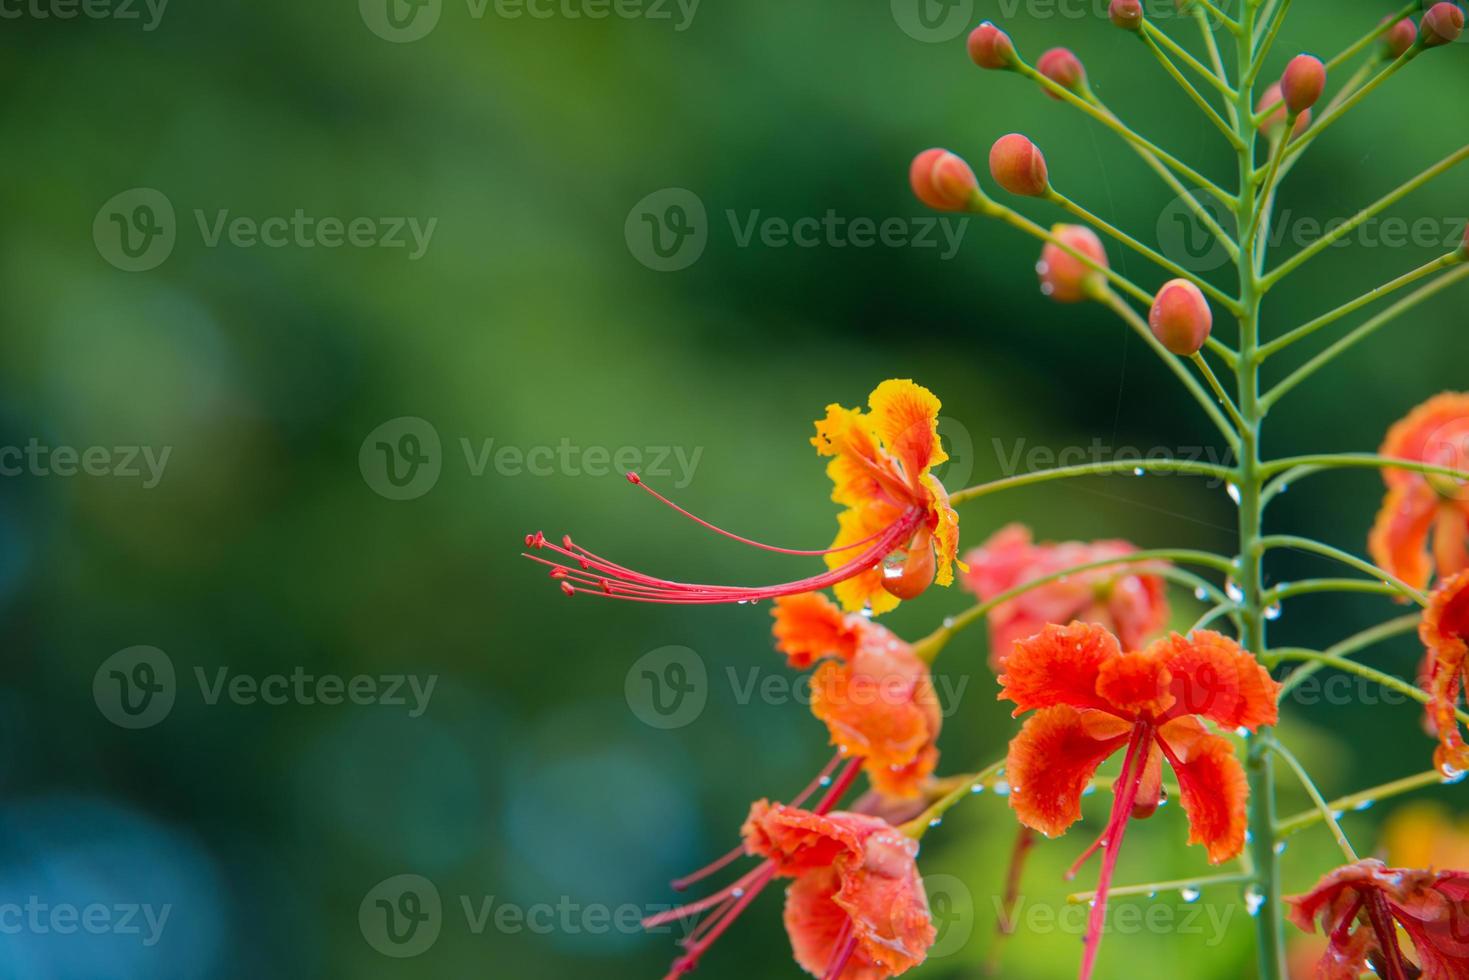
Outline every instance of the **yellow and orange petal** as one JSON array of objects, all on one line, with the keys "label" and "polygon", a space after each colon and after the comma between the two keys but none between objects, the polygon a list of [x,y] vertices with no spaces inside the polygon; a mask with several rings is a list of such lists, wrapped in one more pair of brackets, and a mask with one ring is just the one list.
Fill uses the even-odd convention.
[{"label": "yellow and orange petal", "polygon": [[889,453],[898,460],[915,498],[922,494],[922,479],[932,467],[947,461],[948,455],[942,448],[937,429],[941,402],[930,390],[907,379],[899,380],[883,381],[869,396],[870,418],[874,430]]},{"label": "yellow and orange petal", "polygon": [[1050,837],[1058,836],[1080,819],[1082,795],[1102,762],[1127,744],[1133,727],[1099,711],[1082,711],[1064,704],[1042,709],[1026,721],[1020,733],[1010,742],[1005,771],[1011,786],[1009,802],[1021,823]]},{"label": "yellow and orange petal", "polygon": [[1210,630],[1195,630],[1187,637],[1174,634],[1156,641],[1144,655],[1158,658],[1172,675],[1172,693],[1177,699],[1171,710],[1172,715],[1200,715],[1230,730],[1243,727],[1251,730],[1278,723],[1278,699],[1281,687],[1255,657],[1233,640]]},{"label": "yellow and orange petal", "polygon": [[1416,588],[1424,588],[1434,572],[1434,563],[1428,551],[1429,538],[1442,505],[1441,498],[1422,481],[1414,485],[1390,487],[1369,535],[1369,553],[1376,564]]},{"label": "yellow and orange petal", "polygon": [[[831,548],[845,550],[833,552],[825,556],[825,562],[830,569],[840,568],[859,553],[859,547],[851,547],[867,541],[887,528],[900,516],[897,510],[886,504],[877,503],[867,506],[845,510],[838,515],[839,530]],[[875,616],[895,609],[900,601],[883,587],[884,571],[880,564],[835,584],[832,589],[843,609],[849,612],[858,612],[866,608]]]},{"label": "yellow and orange petal", "polygon": [[940,482],[931,474],[924,474],[922,484],[932,496],[930,507],[930,520],[934,522],[932,534],[937,566],[935,582],[942,587],[949,587],[953,583],[955,565],[962,572],[968,572],[968,566],[958,559],[959,539],[959,522],[957,513],[950,504],[947,492]]},{"label": "yellow and orange petal", "polygon": [[1469,747],[1465,744],[1455,712],[1465,680],[1466,663],[1469,659],[1469,601],[1469,572],[1463,572],[1444,582],[1432,594],[1420,625],[1420,639],[1435,658],[1431,667],[1429,715],[1438,732],[1440,743],[1435,755],[1435,764],[1444,772],[1451,775],[1469,771]]},{"label": "yellow and orange petal", "polygon": [[1002,689],[998,698],[1015,702],[1014,717],[1030,710],[1065,705],[1078,709],[1111,709],[1111,704],[1097,693],[1097,684],[1103,663],[1121,656],[1118,640],[1108,631],[1099,625],[1074,622],[1067,626],[1049,625],[1032,637],[1017,642],[1004,663],[1005,671],[998,679]]},{"label": "yellow and orange petal", "polygon": [[815,661],[828,657],[847,659],[856,651],[858,628],[841,609],[822,594],[813,592],[775,598],[772,613],[774,621],[772,630],[778,650],[787,656],[790,666],[799,669],[810,667]]},{"label": "yellow and orange petal", "polygon": [[1179,782],[1182,807],[1187,815],[1190,828],[1189,844],[1204,844],[1211,864],[1219,864],[1238,855],[1244,847],[1247,825],[1248,784],[1246,775],[1229,741],[1220,736],[1210,734],[1194,718],[1182,718],[1166,724],[1158,733]]}]

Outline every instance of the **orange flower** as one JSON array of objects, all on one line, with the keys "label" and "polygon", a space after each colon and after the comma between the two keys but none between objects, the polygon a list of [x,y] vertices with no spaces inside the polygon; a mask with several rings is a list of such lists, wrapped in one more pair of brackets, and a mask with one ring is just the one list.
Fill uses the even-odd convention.
[{"label": "orange flower", "polygon": [[674,980],[694,970],[700,959],[763,889],[778,876],[796,879],[787,892],[785,922],[797,962],[814,976],[844,980],[886,980],[922,963],[936,936],[916,862],[918,844],[885,821],[870,815],[831,811],[859,770],[850,762],[812,810],[802,809],[798,804],[827,782],[826,773],[791,804],[756,801],[742,829],[742,847],[696,875],[674,884],[680,889],[744,855],[764,857],[763,862],[729,886],[707,898],[644,920],[647,929],[709,913],[682,942],[685,950],[665,979]]},{"label": "orange flower", "polygon": [[811,711],[828,726],[832,743],[846,756],[861,760],[874,788],[887,797],[904,800],[919,797],[939,758],[936,744],[943,718],[927,665],[893,632],[856,614],[846,614],[819,593],[777,599],[773,610],[776,644],[793,666],[806,667],[821,659],[812,681]]},{"label": "orange flower", "polygon": [[[1376,563],[1419,589],[1426,586],[1436,568],[1438,575],[1445,578],[1469,568],[1469,494],[1461,483],[1451,478],[1387,468],[1383,472],[1388,491],[1369,538],[1370,551]],[[1469,449],[1469,394],[1443,393],[1425,402],[1392,427],[1380,451],[1384,456],[1463,470]]]},{"label": "orange flower", "polygon": [[1460,700],[1469,653],[1469,573],[1462,572],[1444,582],[1433,592],[1420,625],[1420,638],[1429,652],[1423,670],[1423,682],[1431,697],[1427,707],[1430,727],[1436,731],[1440,743],[1435,755],[1435,765],[1448,777],[1459,777],[1469,770],[1469,747],[1464,742],[1455,712]]},{"label": "orange flower", "polygon": [[[1380,861],[1371,859],[1336,869],[1322,879],[1310,893],[1288,898],[1290,920],[1305,932],[1314,932],[1318,919],[1329,944],[1316,969],[1316,976],[1325,980],[1354,980],[1368,970],[1387,980],[1462,980],[1469,975],[1469,873],[1458,871],[1439,872],[1389,868]],[[1411,966],[1399,944],[1398,926],[1407,934],[1416,954],[1417,967]]]},{"label": "orange flower", "polygon": [[745,827],[746,848],[774,860],[778,873],[796,878],[787,892],[784,920],[797,963],[813,976],[846,980],[878,980],[902,974],[923,961],[936,936],[916,862],[918,844],[876,817],[837,812],[825,816],[762,801],[755,804]]},{"label": "orange flower", "polygon": [[755,548],[790,555],[824,557],[828,572],[796,581],[757,587],[690,584],[647,575],[607,559],[573,542],[569,534],[557,545],[540,532],[525,536],[529,551],[549,550],[558,557],[549,559],[528,553],[524,556],[545,565],[566,595],[587,594],[634,601],[680,604],[745,603],[831,588],[848,611],[885,612],[920,594],[935,581],[947,587],[952,581],[958,546],[958,521],[944,489],[930,470],[948,459],[936,431],[940,401],[927,389],[909,380],[888,380],[869,395],[869,412],[830,405],[812,440],[820,455],[832,457],[827,470],[835,484],[832,499],[848,508],[838,515],[839,529],[833,546],[823,550],[796,550],[767,545],[724,530],[689,513],[646,485],[636,473],[627,473],[628,480],[668,506],[709,530]]},{"label": "orange flower", "polygon": [[1081,798],[1103,760],[1126,748],[1111,816],[1100,837],[1078,860],[1073,873],[1099,848],[1106,851],[1087,933],[1081,978],[1091,976],[1105,920],[1107,893],[1129,818],[1150,816],[1162,802],[1161,767],[1165,759],[1177,775],[1192,842],[1205,845],[1212,864],[1237,856],[1245,843],[1247,790],[1246,776],[1228,741],[1203,727],[1204,718],[1230,730],[1276,724],[1279,686],[1251,654],[1221,634],[1200,630],[1186,638],[1173,633],[1140,652],[1124,653],[1114,635],[1098,625],[1075,623],[1065,627],[1052,625],[1016,645],[1006,661],[999,698],[1016,702],[1015,715],[1036,711],[1011,743],[1005,771],[1011,785],[1010,803],[1022,823],[1049,836],[1060,835],[1081,817]]},{"label": "orange flower", "polygon": [[[1081,621],[1107,626],[1128,649],[1138,648],[1166,626],[1170,614],[1163,577],[1148,572],[1156,565],[1114,565],[1068,576],[998,605],[988,614],[991,665],[998,670],[1016,641],[1032,636],[1047,625]],[[1030,529],[1022,524],[1010,524],[964,556],[970,570],[963,576],[964,585],[984,602],[1017,587],[1076,566],[1132,554],[1138,549],[1129,542],[1118,540],[1034,544]]]}]

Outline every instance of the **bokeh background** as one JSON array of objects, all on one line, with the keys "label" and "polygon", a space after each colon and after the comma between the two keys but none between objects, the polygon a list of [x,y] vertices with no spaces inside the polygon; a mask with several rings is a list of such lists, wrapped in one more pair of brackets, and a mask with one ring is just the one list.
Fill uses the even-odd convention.
[{"label": "bokeh background", "polygon": [[[674,900],[665,882],[728,849],[751,798],[792,794],[828,757],[823,728],[793,698],[742,694],[752,677],[789,691],[762,606],[700,609],[570,601],[518,554],[526,531],[568,532],[626,561],[701,581],[766,581],[803,573],[801,561],[752,553],[702,532],[628,488],[616,471],[630,461],[683,504],[745,534],[819,548],[834,528],[826,479],[806,440],[826,403],[859,404],[884,377],[916,377],[944,398],[950,487],[1004,475],[1017,452],[1215,447],[1208,424],[1141,344],[1098,308],[1054,306],[1036,291],[1034,241],[977,220],[949,225],[959,244],[858,245],[842,234],[781,248],[742,230],[770,219],[931,219],[906,189],[912,154],[942,144],[981,163],[993,139],[1018,128],[1044,147],[1057,187],[1143,239],[1168,231],[1171,194],[1118,140],[1012,76],[979,73],[964,56],[965,29],[996,18],[1029,57],[1063,43],[1082,55],[1097,93],[1149,135],[1222,181],[1234,173],[1224,144],[1139,46],[1098,16],[1106,4],[958,1],[918,19],[917,3],[641,3],[599,20],[595,0],[535,8],[443,2],[175,3],[78,9],[40,0],[4,8],[0,129],[10,177],[0,184],[0,446],[90,449],[99,475],[64,475],[66,452],[0,479],[0,598],[12,666],[0,692],[0,904],[105,908],[90,932],[53,917],[0,919],[0,978],[659,976],[675,938],[628,929],[626,906],[652,912]],[[1344,218],[1462,143],[1469,45],[1425,56],[1319,143],[1289,179],[1283,203],[1297,218]],[[1427,304],[1285,400],[1270,422],[1270,453],[1372,449],[1390,423],[1432,392],[1463,386],[1463,292]],[[1232,549],[1233,508],[1223,488],[1181,479],[1115,477],[987,498],[962,514],[967,544],[1016,519],[1051,539],[1124,536],[1144,545]],[[942,882],[943,948],[923,976],[980,976],[1014,825],[1003,802],[988,794],[966,802],[925,842],[924,871]],[[1333,796],[1427,768],[1431,751],[1414,708],[1292,704],[1283,728]],[[1239,896],[1225,890],[1189,908],[1165,893],[1168,926],[1109,937],[1098,976],[1249,977],[1251,928]],[[1024,898],[1043,911],[1004,950],[1004,977],[1070,977],[1082,945],[1060,873],[1095,831],[1101,796],[1076,834],[1036,852]],[[941,689],[953,693],[942,749],[946,771],[969,771],[998,757],[1014,727],[994,700],[982,632],[971,631],[940,660]],[[1360,240],[1311,262],[1266,308],[1272,335],[1444,251]],[[1272,510],[1272,525],[1361,551],[1382,485],[1363,471],[1303,481]],[[708,978],[795,976],[773,894],[761,900],[700,970]],[[640,660],[674,645],[706,666],[703,707],[671,729],[649,725],[635,695]],[[1179,878],[1207,870],[1175,807],[1131,831],[1118,882]],[[1386,3],[1298,3],[1266,77],[1300,49],[1331,55],[1388,12]],[[1400,611],[1371,597],[1297,600],[1272,629],[1279,644],[1320,646]],[[401,874],[430,882],[442,905],[433,942],[385,956],[377,901]],[[252,703],[215,686],[295,674],[372,680],[378,704]],[[363,220],[357,245],[291,231],[279,247],[214,231],[220,220],[288,218]],[[118,725],[118,679],[164,662],[173,668],[172,706],[140,728]],[[1462,225],[1469,174],[1452,173],[1391,213]],[[1297,837],[1285,857],[1288,888],[1309,886],[1336,853],[1320,830]],[[968,604],[962,592],[934,592],[887,620],[914,638]],[[1418,655],[1409,639],[1374,650],[1369,661],[1406,676]],[[388,702],[393,677],[434,685],[425,710]],[[1376,845],[1386,805],[1345,819],[1364,851]],[[1114,246],[1114,263],[1151,288],[1165,277]],[[661,258],[644,215],[689,219],[690,238],[665,224]],[[1270,571],[1280,581],[1325,568],[1287,554]],[[1191,623],[1200,606],[1180,592],[1176,625]],[[421,250],[402,226],[433,230]],[[1307,802],[1286,785],[1284,810]]]}]

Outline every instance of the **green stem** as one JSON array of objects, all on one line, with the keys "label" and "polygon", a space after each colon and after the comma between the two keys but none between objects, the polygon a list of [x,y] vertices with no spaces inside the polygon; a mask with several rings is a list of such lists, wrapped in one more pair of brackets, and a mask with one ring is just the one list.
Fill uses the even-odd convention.
[{"label": "green stem", "polygon": [[1423,593],[1391,573],[1350,553],[1315,540],[1294,535],[1272,535],[1257,539],[1256,546],[1261,555],[1272,549],[1291,549],[1304,551],[1330,558],[1391,584],[1400,594],[1414,601],[1421,606],[1426,604],[1427,600]]},{"label": "green stem", "polygon": [[[1253,54],[1253,66],[1247,76],[1247,82],[1243,83],[1241,87],[1248,88],[1256,81],[1266,61],[1266,57],[1287,17],[1292,0],[1284,0],[1278,11],[1274,11],[1268,31],[1255,47]],[[1256,40],[1252,35],[1252,41]]]},{"label": "green stem", "polygon": [[[1254,875],[1242,873],[1232,873],[1199,878],[1192,878],[1113,887],[1109,889],[1109,898],[1143,895],[1147,896],[1168,891],[1201,890],[1208,887],[1247,883],[1253,880]],[[1066,897],[1069,904],[1083,904],[1092,900],[1096,895],[1095,891],[1073,893]]]},{"label": "green stem", "polygon": [[1263,400],[1267,411],[1287,393],[1337,357],[1385,325],[1469,275],[1469,265],[1460,263],[1459,267],[1418,288],[1386,310],[1362,324],[1274,386]]},{"label": "green stem", "polygon": [[[1324,653],[1333,657],[1344,658],[1378,643],[1416,630],[1421,617],[1415,613],[1394,619],[1362,631],[1328,648]],[[1307,664],[1293,671],[1283,682],[1279,698],[1283,700],[1308,678],[1323,669],[1325,665],[1319,662]]]},{"label": "green stem", "polygon": [[[1203,112],[1206,116],[1226,137],[1232,146],[1240,149],[1240,143],[1238,135],[1189,80],[1182,73],[1155,40],[1155,36],[1166,36],[1145,24],[1146,28],[1141,35],[1146,45],[1166,71]],[[1213,80],[1213,75],[1194,59],[1193,64],[1204,77]],[[1230,91],[1224,88],[1226,95],[1233,95]]]},{"label": "green stem", "polygon": [[1305,151],[1313,141],[1351,109],[1415,58],[1423,50],[1420,45],[1416,45],[1387,66],[1353,94],[1330,111],[1326,112],[1305,132],[1299,137],[1293,140],[1287,155],[1288,160]]},{"label": "green stem", "polygon": [[[1427,706],[1433,699],[1430,694],[1402,679],[1354,661],[1315,651],[1295,649],[1284,649],[1277,652],[1278,660],[1297,660],[1316,663],[1362,677],[1386,689],[1391,690],[1419,703]],[[1460,709],[1455,709],[1455,714],[1460,722],[1469,725],[1469,715]]]},{"label": "green stem", "polygon": [[1419,0],[1413,0],[1394,14],[1386,18],[1373,30],[1341,52],[1325,64],[1329,72],[1333,71],[1342,64],[1354,57],[1368,46],[1388,33],[1398,21],[1413,14],[1421,9]]},{"label": "green stem", "polygon": [[[1328,805],[1331,811],[1343,813],[1363,808],[1379,801],[1408,793],[1425,787],[1442,784],[1446,781],[1438,770],[1432,770],[1397,780],[1331,801]],[[1282,820],[1276,827],[1277,839],[1284,839],[1321,821],[1323,815],[1315,808]]]},{"label": "green stem", "polygon": [[1217,40],[1205,14],[1201,8],[1195,6],[1191,12],[1199,28],[1208,53],[1213,74],[1224,87],[1222,91],[1226,98],[1226,109],[1232,125],[1238,127],[1239,121],[1235,101],[1235,91],[1229,84],[1228,76]]},{"label": "green stem", "polygon": [[1084,221],[1100,229],[1114,239],[1176,276],[1188,280],[1233,312],[1238,312],[1238,301],[1165,256],[1126,233],[1053,188],[1049,188],[1044,198]]},{"label": "green stem", "polygon": [[1267,591],[1264,597],[1272,604],[1303,595],[1323,593],[1358,593],[1399,596],[1399,590],[1392,585],[1374,580],[1362,579],[1314,579],[1278,586]]},{"label": "green stem", "polygon": [[1272,751],[1287,763],[1294,772],[1319,812],[1328,825],[1347,862],[1353,864],[1360,859],[1340,826],[1336,817],[1321,792],[1304,767],[1292,753],[1277,741],[1271,744]]},{"label": "green stem", "polygon": [[1225,408],[1238,430],[1244,428],[1245,423],[1233,401],[1207,362],[1200,353],[1196,352],[1190,358],[1208,383],[1220,402]]},{"label": "green stem", "polygon": [[1346,316],[1404,287],[1464,260],[1462,252],[1455,252],[1438,258],[1371,290],[1359,297],[1293,330],[1259,349],[1257,356],[1263,361],[1287,347]]},{"label": "green stem", "polygon": [[1417,460],[1401,459],[1373,453],[1343,453],[1339,454],[1317,454],[1280,458],[1264,465],[1263,472],[1266,476],[1273,476],[1288,471],[1301,471],[1291,478],[1296,479],[1305,475],[1307,470],[1314,472],[1351,468],[1386,469],[1400,469],[1406,471],[1447,477],[1463,481],[1469,481],[1469,471],[1456,469]]},{"label": "green stem", "polygon": [[1060,467],[1012,476],[962,489],[950,494],[950,503],[955,506],[998,492],[1038,483],[1091,476],[1134,473],[1138,470],[1155,473],[1170,473],[1211,477],[1216,480],[1232,480],[1236,471],[1218,465],[1185,460],[1167,459],[1134,460],[1120,460]]}]

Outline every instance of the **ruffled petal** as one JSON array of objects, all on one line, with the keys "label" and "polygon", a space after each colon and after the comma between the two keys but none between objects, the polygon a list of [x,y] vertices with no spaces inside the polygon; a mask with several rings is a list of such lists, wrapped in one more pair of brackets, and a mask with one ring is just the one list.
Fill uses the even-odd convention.
[{"label": "ruffled petal", "polygon": [[866,840],[860,860],[844,859],[837,863],[841,887],[832,900],[849,915],[860,953],[883,970],[882,977],[899,975],[923,962],[936,937],[924,888],[916,864],[918,843],[893,829],[873,835]]},{"label": "ruffled petal", "polygon": [[1275,725],[1278,720],[1278,699],[1281,687],[1255,657],[1233,640],[1213,631],[1195,630],[1186,638],[1175,633],[1157,641],[1149,648],[1146,655],[1159,658],[1172,674],[1172,692],[1177,700],[1170,710],[1170,716],[1199,715],[1230,729],[1244,727],[1252,730],[1264,725]]},{"label": "ruffled petal", "polygon": [[747,853],[774,860],[780,875],[794,876],[816,868],[828,867],[842,855],[859,855],[868,836],[891,827],[878,818],[843,812],[821,815],[796,807],[761,799],[754,804],[741,831]]},{"label": "ruffled petal", "polygon": [[1070,706],[1060,705],[1042,710],[1027,720],[1019,734],[1010,743],[1006,766],[1007,777],[1012,787],[1008,801],[1022,823],[1052,838],[1061,834],[1081,817],[1081,798],[1100,764],[1128,742],[1133,727],[1109,715],[1095,711],[1079,712]]},{"label": "ruffled petal", "polygon": [[1427,672],[1430,676],[1428,715],[1437,732],[1440,744],[1435,757],[1435,764],[1449,775],[1469,771],[1469,747],[1465,744],[1455,711],[1460,699],[1469,652],[1469,584],[1469,572],[1463,572],[1444,582],[1432,594],[1420,625],[1420,638],[1435,659]]},{"label": "ruffled petal", "polygon": [[1158,739],[1179,781],[1181,805],[1190,823],[1189,843],[1205,845],[1211,864],[1219,864],[1238,855],[1244,847],[1247,822],[1248,785],[1246,775],[1229,741],[1219,736],[1210,734],[1194,718],[1182,718],[1167,724],[1159,730]]},{"label": "ruffled petal", "polygon": [[[1431,462],[1455,468],[1460,466],[1453,458],[1462,455],[1458,448],[1469,431],[1469,393],[1444,392],[1421,404],[1391,428],[1381,448],[1381,455],[1423,462]],[[1383,470],[1384,479],[1390,487],[1406,487],[1423,483],[1423,475],[1409,471],[1389,468]]]},{"label": "ruffled petal", "polygon": [[949,503],[948,495],[941,483],[931,474],[925,474],[921,482],[931,495],[933,501],[929,507],[929,520],[934,524],[932,534],[937,566],[935,581],[940,586],[947,587],[953,584],[955,564],[963,572],[967,571],[967,565],[958,559],[959,537],[959,520],[956,512]]},{"label": "ruffled petal", "polygon": [[870,418],[873,429],[887,449],[902,465],[905,475],[916,496],[920,490],[922,477],[933,467],[947,461],[948,455],[942,448],[937,429],[941,402],[930,390],[908,379],[883,381],[869,396]]},{"label": "ruffled petal", "polygon": [[1170,691],[1174,679],[1162,657],[1140,653],[1128,653],[1102,662],[1095,690],[1120,713],[1126,715],[1162,716],[1174,705],[1176,698]]},{"label": "ruffled petal", "polygon": [[1079,709],[1115,710],[1107,700],[1097,693],[1097,684],[1103,664],[1122,655],[1116,637],[1100,626],[1074,622],[1067,626],[1049,625],[1036,635],[1018,642],[1005,660],[1005,672],[998,679],[1002,688],[998,699],[1015,701],[1014,716],[1033,709],[1064,705]]},{"label": "ruffled petal", "polygon": [[778,649],[787,656],[790,666],[799,669],[810,667],[815,661],[827,657],[849,659],[856,650],[858,628],[842,610],[821,593],[804,593],[775,598],[772,613],[774,621],[772,632]]},{"label": "ruffled petal", "polygon": [[1417,589],[1426,586],[1433,572],[1433,564],[1427,552],[1430,531],[1439,511],[1440,499],[1426,484],[1421,481],[1415,485],[1393,487],[1388,491],[1369,536],[1369,552],[1374,562]]},{"label": "ruffled petal", "polygon": [[1469,517],[1462,502],[1446,503],[1439,507],[1433,531],[1433,554],[1437,573],[1440,578],[1451,577],[1469,568],[1469,547],[1465,547],[1469,539]]}]

